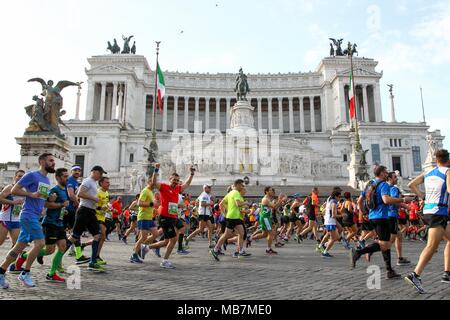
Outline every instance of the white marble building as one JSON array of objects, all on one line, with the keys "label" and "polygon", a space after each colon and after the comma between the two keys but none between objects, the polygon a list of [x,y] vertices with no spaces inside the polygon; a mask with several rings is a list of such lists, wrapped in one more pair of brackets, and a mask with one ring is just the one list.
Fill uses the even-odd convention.
[{"label": "white marble building", "polygon": [[[238,155],[231,159],[227,148],[223,153],[218,148],[211,151],[214,159],[225,159],[222,165],[200,156],[198,151],[218,144],[219,138],[230,126],[230,108],[237,102],[234,91],[236,74],[210,74],[165,72],[166,90],[163,113],[157,112],[156,126],[159,151],[158,161],[164,162],[163,176],[175,169],[183,174],[187,166],[169,162],[172,153],[178,154],[190,146],[194,152],[193,156],[180,161],[186,165],[192,162],[197,163],[199,173],[193,184],[213,183],[217,185],[228,184],[238,177],[248,176],[251,184],[319,186],[346,185],[349,180],[348,166],[350,161],[352,135],[350,131],[348,105],[348,88],[350,65],[348,57],[331,57],[322,59],[315,72],[279,74],[247,74],[251,92],[247,97],[254,109],[255,129],[279,134],[279,154],[274,172],[263,173],[266,162],[263,158],[269,151],[260,146],[266,135],[258,136],[258,147],[254,149],[239,138],[234,142]],[[70,161],[88,169],[96,164],[102,165],[112,178],[112,188],[117,192],[135,192],[143,181],[147,155],[143,147],[150,145],[154,86],[154,73],[143,55],[104,55],[89,58],[86,116],[84,120],[71,120],[67,122],[70,131],[62,127],[70,147]],[[429,127],[423,123],[383,122],[380,93],[380,80],[383,74],[376,71],[377,62],[372,59],[354,58],[358,117],[360,121],[361,142],[364,149],[368,149],[367,160],[370,164],[381,163],[393,170],[400,170],[403,177],[412,177],[422,172],[421,164],[426,158],[428,147],[426,139]],[[438,131],[431,133],[441,147],[443,136]],[[211,134],[217,138],[211,143]],[[202,136],[204,141],[197,142]]]}]

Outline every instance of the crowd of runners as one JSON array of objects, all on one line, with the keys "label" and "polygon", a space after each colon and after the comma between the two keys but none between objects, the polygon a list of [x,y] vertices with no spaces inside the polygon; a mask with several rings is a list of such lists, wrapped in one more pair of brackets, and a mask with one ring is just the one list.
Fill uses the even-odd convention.
[{"label": "crowd of runners", "polygon": [[[450,186],[449,155],[445,149],[436,152],[437,167],[413,180],[409,185],[413,193],[404,196],[397,185],[397,173],[390,172],[382,165],[374,169],[374,178],[360,194],[351,194],[336,186],[330,194],[320,194],[319,188],[313,188],[309,195],[278,193],[271,185],[263,188],[260,202],[246,201],[246,183],[240,179],[234,181],[223,198],[215,198],[212,186],[204,184],[202,193],[196,198],[186,193],[195,175],[195,168],[191,166],[189,175],[182,181],[177,173],[171,174],[168,183],[158,180],[160,165],[156,163],[154,173],[148,180],[146,186],[128,205],[124,204],[122,198],[109,196],[110,181],[102,166],[93,166],[89,176],[80,183],[81,167],[75,166],[69,170],[55,167],[55,157],[47,153],[39,156],[39,170],[29,172],[17,171],[13,181],[1,191],[0,245],[10,245],[4,241],[10,239],[12,248],[5,257],[0,257],[0,288],[8,289],[6,274],[18,274],[18,278],[27,288],[36,286],[30,271],[34,261],[43,264],[44,257],[53,256],[46,280],[65,283],[63,260],[74,259],[76,264],[88,264],[88,271],[105,272],[107,263],[100,253],[113,234],[125,244],[133,243],[129,257],[123,257],[131,263],[142,264],[150,250],[161,259],[160,266],[164,268],[175,268],[169,259],[175,247],[178,255],[189,255],[189,243],[199,237],[207,238],[211,257],[219,262],[228,250],[234,259],[252,256],[247,252],[253,241],[267,241],[265,255],[282,255],[282,248],[289,243],[301,243],[305,241],[316,241],[316,251],[325,259],[332,259],[333,247],[340,242],[348,251],[351,267],[355,268],[361,256],[369,261],[374,253],[381,252],[386,268],[386,279],[401,277],[392,267],[391,256],[395,256],[396,266],[407,266],[412,263],[403,254],[403,241],[407,239],[427,242],[414,269],[404,279],[424,294],[420,276],[441,242],[445,240],[443,283],[450,284],[450,237],[448,195]],[[47,174],[54,174],[55,180],[52,184]],[[90,246],[90,257],[85,255]],[[396,254],[390,252],[393,245]]]}]

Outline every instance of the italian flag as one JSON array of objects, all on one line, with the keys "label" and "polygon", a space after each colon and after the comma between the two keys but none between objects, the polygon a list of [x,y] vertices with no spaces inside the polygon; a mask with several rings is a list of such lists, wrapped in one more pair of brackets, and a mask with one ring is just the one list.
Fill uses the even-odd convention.
[{"label": "italian flag", "polygon": [[162,100],[165,95],[165,83],[164,76],[160,68],[159,63],[157,65],[157,91],[158,105],[161,112],[162,112],[163,102]]},{"label": "italian flag", "polygon": [[351,119],[355,119],[356,117],[355,98],[354,94],[353,81],[353,76],[352,71],[350,71],[349,94],[349,103],[350,117]]}]

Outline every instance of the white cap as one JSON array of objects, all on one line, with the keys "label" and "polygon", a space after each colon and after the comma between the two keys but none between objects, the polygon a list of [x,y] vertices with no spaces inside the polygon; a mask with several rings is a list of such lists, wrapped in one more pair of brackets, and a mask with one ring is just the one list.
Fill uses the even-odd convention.
[{"label": "white cap", "polygon": [[211,188],[211,185],[208,184],[204,184],[203,187],[204,188],[202,189]]}]

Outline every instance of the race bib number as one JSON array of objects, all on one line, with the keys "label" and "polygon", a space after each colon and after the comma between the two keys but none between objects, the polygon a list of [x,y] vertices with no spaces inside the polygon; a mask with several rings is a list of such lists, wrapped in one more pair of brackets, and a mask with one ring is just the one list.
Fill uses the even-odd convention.
[{"label": "race bib number", "polygon": [[174,215],[178,215],[178,204],[176,203],[169,202],[168,209],[169,214]]},{"label": "race bib number", "polygon": [[106,212],[105,215],[106,218],[108,219],[112,219],[112,213],[110,212]]},{"label": "race bib number", "polygon": [[60,212],[60,214],[59,219],[62,220],[63,220],[65,215],[66,215],[67,212],[65,208],[62,208]]},{"label": "race bib number", "polygon": [[14,205],[13,211],[13,215],[15,216],[19,216],[22,209],[22,205]]},{"label": "race bib number", "polygon": [[38,191],[40,194],[42,199],[47,199],[49,196],[50,185],[40,182],[39,181],[38,187]]}]

